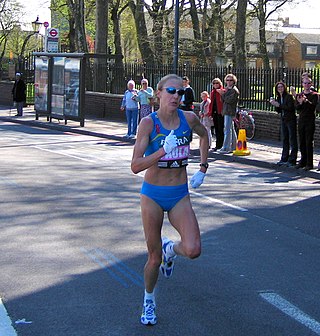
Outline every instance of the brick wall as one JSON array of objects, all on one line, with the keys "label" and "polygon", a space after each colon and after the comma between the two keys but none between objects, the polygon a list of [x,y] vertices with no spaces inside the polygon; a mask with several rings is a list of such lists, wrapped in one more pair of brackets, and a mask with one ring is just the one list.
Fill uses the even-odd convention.
[{"label": "brick wall", "polygon": [[[108,120],[113,120],[126,121],[125,111],[120,111],[120,107],[122,99],[122,95],[103,93],[90,92],[88,91],[85,98],[85,118],[91,117],[100,118]],[[256,126],[256,139],[267,139],[279,141],[280,139],[280,118],[277,112],[257,111],[252,111]],[[10,106],[12,102],[11,96],[12,82],[0,82],[0,104]],[[320,148],[320,119],[316,119],[315,146]]]},{"label": "brick wall", "polygon": [[92,117],[103,118],[111,120],[121,120],[126,121],[125,111],[121,111],[120,108],[123,95],[110,94],[106,93],[99,93],[87,91],[85,98],[85,117]]},{"label": "brick wall", "polygon": [[12,90],[14,83],[13,81],[0,81],[0,104],[3,105],[8,106],[12,106],[13,104],[12,94]]},{"label": "brick wall", "polygon": [[284,48],[284,61],[287,67],[290,68],[299,68],[300,66],[304,67],[305,65],[303,59],[302,61],[301,44],[294,35],[294,34],[290,33],[292,34],[288,34],[284,40],[285,47]]}]

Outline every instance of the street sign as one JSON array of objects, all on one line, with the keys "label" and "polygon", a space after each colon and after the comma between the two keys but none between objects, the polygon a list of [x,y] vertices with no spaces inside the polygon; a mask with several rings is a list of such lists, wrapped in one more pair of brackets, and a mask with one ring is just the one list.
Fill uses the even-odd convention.
[{"label": "street sign", "polygon": [[48,28],[49,26],[49,22],[44,22],[43,24],[45,28]]},{"label": "street sign", "polygon": [[54,28],[50,28],[48,31],[48,34],[49,36],[54,38],[58,38],[59,36],[58,30]]},{"label": "street sign", "polygon": [[58,29],[54,28],[50,28],[48,29],[47,29],[45,37],[46,37],[46,51],[49,52],[58,52],[59,50],[59,33]]}]

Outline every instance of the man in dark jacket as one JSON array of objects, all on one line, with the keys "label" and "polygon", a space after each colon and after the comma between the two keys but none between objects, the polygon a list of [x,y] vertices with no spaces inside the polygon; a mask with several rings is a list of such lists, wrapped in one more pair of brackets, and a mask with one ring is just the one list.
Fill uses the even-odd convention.
[{"label": "man in dark jacket", "polygon": [[297,94],[296,98],[297,104],[296,108],[299,115],[298,128],[300,147],[301,157],[300,161],[296,166],[296,168],[304,168],[305,170],[309,170],[313,169],[313,147],[315,128],[315,113],[316,107],[318,100],[318,95],[309,88],[312,86],[312,79],[309,77],[303,77],[302,82],[303,87],[303,91],[299,94]]},{"label": "man in dark jacket", "polygon": [[16,79],[12,90],[13,100],[15,102],[17,110],[17,112],[16,116],[22,116],[23,114],[23,107],[26,100],[26,86],[22,78],[21,79],[21,75],[18,71],[16,74]]},{"label": "man in dark jacket", "polygon": [[189,84],[189,79],[187,76],[183,76],[185,77],[182,77],[183,81],[183,87],[184,85],[185,92],[181,99],[180,108],[181,109],[187,111],[193,111],[194,107],[193,108],[193,103],[195,99],[194,96],[194,92],[192,88]]}]

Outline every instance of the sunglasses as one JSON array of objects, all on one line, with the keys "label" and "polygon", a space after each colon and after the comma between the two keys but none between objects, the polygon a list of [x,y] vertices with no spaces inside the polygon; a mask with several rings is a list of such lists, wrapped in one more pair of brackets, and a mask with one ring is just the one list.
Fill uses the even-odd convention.
[{"label": "sunglasses", "polygon": [[213,85],[217,84],[221,84],[218,82],[213,82]]},{"label": "sunglasses", "polygon": [[177,89],[173,87],[165,87],[167,88],[163,88],[165,89],[167,93],[174,95],[176,92],[179,96],[183,96],[185,94],[185,90],[183,89]]},{"label": "sunglasses", "polygon": [[233,81],[233,79],[226,79],[226,81]]},{"label": "sunglasses", "polygon": [[309,85],[313,83],[309,82],[303,82],[303,84],[308,84]]}]

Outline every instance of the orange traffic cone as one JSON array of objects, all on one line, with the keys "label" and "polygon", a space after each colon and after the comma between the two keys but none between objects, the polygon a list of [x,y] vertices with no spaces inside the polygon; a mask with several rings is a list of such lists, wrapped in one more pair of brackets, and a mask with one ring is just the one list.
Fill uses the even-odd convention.
[{"label": "orange traffic cone", "polygon": [[237,143],[235,152],[234,150],[233,153],[233,155],[241,156],[250,155],[251,152],[247,149],[246,132],[246,130],[244,129],[240,129],[239,131]]}]

